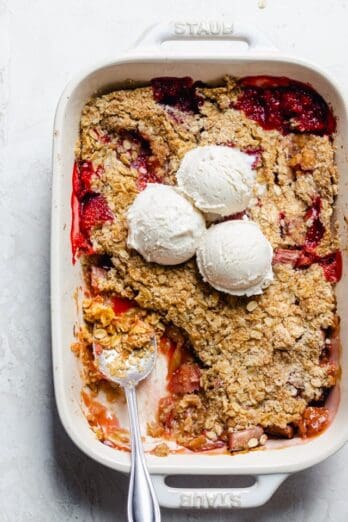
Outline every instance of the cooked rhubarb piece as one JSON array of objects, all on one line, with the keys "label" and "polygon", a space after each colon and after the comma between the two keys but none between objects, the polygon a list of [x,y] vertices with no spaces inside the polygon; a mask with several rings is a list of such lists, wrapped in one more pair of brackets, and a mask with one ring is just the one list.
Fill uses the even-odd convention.
[{"label": "cooked rhubarb piece", "polygon": [[289,264],[295,267],[301,254],[301,251],[297,249],[283,249],[279,248],[274,251],[273,262],[274,264],[278,263]]},{"label": "cooked rhubarb piece", "polygon": [[168,384],[169,391],[173,393],[178,394],[192,393],[200,388],[200,375],[201,373],[198,365],[191,363],[184,363],[173,373]]},{"label": "cooked rhubarb piece", "polygon": [[103,268],[93,265],[92,264],[91,271],[91,278],[90,283],[91,281],[91,287],[95,290],[100,290],[100,283],[106,279],[107,274],[107,270]]},{"label": "cooked rhubarb piece", "polygon": [[228,447],[230,451],[238,451],[250,449],[254,448],[261,444],[265,444],[267,437],[264,433],[263,428],[257,426],[239,431],[233,431],[228,433]]},{"label": "cooked rhubarb piece", "polygon": [[266,433],[272,436],[277,437],[290,439],[294,437],[294,429],[291,425],[287,425],[287,426],[283,428],[283,427],[272,425],[274,426],[269,426],[265,429]]},{"label": "cooked rhubarb piece", "polygon": [[311,406],[306,408],[304,412],[301,420],[298,424],[299,432],[302,437],[314,436],[318,434],[325,429],[329,421],[329,412],[327,408],[321,407],[315,407]]}]

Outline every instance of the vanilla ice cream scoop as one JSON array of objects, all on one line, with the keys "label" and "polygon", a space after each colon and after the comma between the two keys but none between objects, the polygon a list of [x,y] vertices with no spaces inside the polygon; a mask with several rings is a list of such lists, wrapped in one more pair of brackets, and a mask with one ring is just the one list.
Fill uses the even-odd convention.
[{"label": "vanilla ice cream scoop", "polygon": [[248,205],[252,196],[252,189],[255,182],[255,175],[251,166],[255,158],[235,148],[225,146],[209,145],[195,148],[186,153],[176,174],[178,186],[197,208],[203,212],[220,216],[228,216],[243,211]]},{"label": "vanilla ice cream scoop", "polygon": [[129,230],[127,242],[128,246],[136,250],[149,262],[153,262],[164,265],[176,265],[186,261],[194,255],[199,242],[206,230],[204,218],[178,190],[171,186],[151,183],[141,192],[137,196],[127,213],[128,226]]},{"label": "vanilla ice cream scoop", "polygon": [[272,262],[273,251],[271,245],[255,222],[244,220],[231,220],[211,226],[200,242],[197,252],[197,263],[203,279],[216,289],[234,295],[240,296],[244,295],[249,296],[259,294],[273,281]]}]

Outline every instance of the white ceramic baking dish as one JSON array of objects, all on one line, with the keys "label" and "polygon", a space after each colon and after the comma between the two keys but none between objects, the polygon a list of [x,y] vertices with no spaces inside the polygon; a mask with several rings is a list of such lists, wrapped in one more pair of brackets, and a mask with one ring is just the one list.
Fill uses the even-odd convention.
[{"label": "white ceramic baking dish", "polygon": [[[78,364],[69,347],[73,340],[73,327],[79,319],[73,292],[82,284],[79,264],[73,266],[71,260],[70,237],[71,214],[70,210],[71,176],[74,159],[74,146],[78,133],[80,112],[87,99],[93,94],[124,85],[130,79],[141,85],[158,76],[189,76],[209,83],[218,81],[225,74],[240,76],[264,74],[285,76],[311,83],[332,106],[338,118],[337,147],[337,161],[341,178],[337,210],[343,238],[347,237],[343,217],[348,201],[347,180],[347,145],[348,141],[347,108],[338,87],[326,73],[311,64],[281,55],[263,37],[252,29],[243,27],[238,24],[215,23],[209,24],[168,23],[152,27],[138,42],[135,48],[110,63],[104,63],[79,75],[65,89],[58,104],[54,130],[51,271],[53,362],[56,399],[61,420],[67,432],[78,447],[93,459],[111,468],[125,472],[129,471],[129,454],[107,447],[98,441],[82,413],[80,402],[81,385]],[[268,500],[288,474],[311,466],[330,456],[344,444],[348,437],[348,425],[346,412],[348,408],[348,385],[345,378],[348,368],[348,303],[344,298],[348,283],[346,275],[337,287],[339,311],[342,318],[341,332],[343,345],[342,361],[343,373],[340,404],[333,422],[323,434],[307,442],[279,449],[271,449],[232,456],[195,454],[171,455],[164,458],[148,455],[147,460],[161,505],[169,507],[249,507],[263,504]],[[256,483],[246,488],[210,489],[202,487],[197,489],[169,487],[165,482],[165,476],[174,475],[253,475]],[[235,42],[245,42],[246,50],[235,49]],[[210,40],[209,46],[201,40]]]}]

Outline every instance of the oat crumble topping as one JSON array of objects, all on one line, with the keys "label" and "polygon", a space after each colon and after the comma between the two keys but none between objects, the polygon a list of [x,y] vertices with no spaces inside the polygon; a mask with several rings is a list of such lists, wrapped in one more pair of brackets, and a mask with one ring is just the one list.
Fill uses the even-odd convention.
[{"label": "oat crumble topping", "polygon": [[[169,433],[179,443],[192,450],[209,449],[227,441],[231,450],[251,449],[266,442],[266,434],[287,437],[302,422],[308,407],[323,400],[325,393],[336,384],[338,369],[323,355],[328,339],[338,325],[334,287],[339,242],[333,211],[338,179],[334,158],[334,146],[331,136],[308,133],[282,133],[275,129],[266,130],[234,106],[243,89],[236,78],[227,77],[219,87],[194,86],[197,100],[186,110],[174,103],[164,104],[156,101],[151,86],[117,91],[91,99],[82,110],[80,137],[76,150],[76,159],[80,166],[80,199],[83,203],[82,220],[86,218],[88,235],[86,247],[86,232],[78,244],[89,293],[83,304],[85,325],[74,348],[82,359],[86,384],[93,390],[101,379],[89,352],[92,341],[106,348],[118,345],[132,352],[145,344],[155,332],[159,343],[162,336],[178,337],[191,354],[185,370],[191,378],[196,371],[194,387],[173,388],[181,391],[161,399],[158,423],[149,427],[149,433],[157,438]],[[149,182],[176,184],[175,173],[184,154],[192,148],[209,144],[231,145],[256,154],[255,168],[259,190],[246,214],[259,225],[275,251],[274,281],[260,296],[237,298],[214,290],[201,279],[193,259],[179,266],[169,267],[149,263],[126,246],[127,226],[125,214],[139,191]],[[129,309],[118,311],[114,298],[131,302]],[[164,443],[157,446],[155,455],[168,455],[168,447]]]}]

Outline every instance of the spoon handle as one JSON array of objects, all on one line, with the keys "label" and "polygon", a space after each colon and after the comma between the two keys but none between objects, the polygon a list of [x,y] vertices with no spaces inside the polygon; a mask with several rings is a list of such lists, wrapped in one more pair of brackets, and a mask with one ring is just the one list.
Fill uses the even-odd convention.
[{"label": "spoon handle", "polygon": [[159,505],[154,490],[147,467],[143,450],[139,426],[135,386],[126,386],[125,391],[129,413],[131,436],[131,444],[132,448],[131,455],[131,469],[129,485],[127,512],[129,522],[160,522],[161,518]]}]

